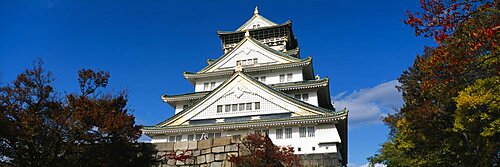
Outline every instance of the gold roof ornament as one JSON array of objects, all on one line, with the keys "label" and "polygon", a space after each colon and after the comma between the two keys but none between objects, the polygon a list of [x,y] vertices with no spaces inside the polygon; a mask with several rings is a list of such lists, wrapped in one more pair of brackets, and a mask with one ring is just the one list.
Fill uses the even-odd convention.
[{"label": "gold roof ornament", "polygon": [[[235,69],[235,72],[241,72],[242,70],[241,63],[242,62],[238,61]],[[247,30],[247,32],[248,32],[248,31]]]},{"label": "gold roof ornament", "polygon": [[250,37],[250,35],[249,30],[246,30],[245,35],[245,37]]},{"label": "gold roof ornament", "polygon": [[254,15],[258,15],[259,14],[258,7],[257,5],[254,10]]}]

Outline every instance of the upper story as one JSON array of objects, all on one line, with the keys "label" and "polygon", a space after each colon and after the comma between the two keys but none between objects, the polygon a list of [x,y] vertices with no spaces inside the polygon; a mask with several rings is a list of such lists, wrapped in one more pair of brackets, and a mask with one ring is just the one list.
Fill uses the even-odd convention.
[{"label": "upper story", "polygon": [[194,92],[180,95],[166,95],[162,96],[163,101],[174,107],[176,114],[182,111],[218,87],[231,77],[237,67],[256,80],[262,83],[284,92],[300,100],[315,106],[332,109],[329,88],[329,82],[327,78],[322,79],[314,73],[311,57],[301,58],[297,42],[293,33],[290,20],[282,24],[277,24],[261,16],[256,8],[252,17],[234,32],[223,32],[219,31],[218,34],[222,41],[222,48],[224,52],[218,59],[207,59],[207,66],[196,72],[184,72],[184,77],[194,85]]},{"label": "upper story", "polygon": [[276,50],[283,52],[297,52],[294,56],[299,57],[298,53],[298,44],[296,39],[292,30],[292,21],[286,21],[285,23],[279,24],[273,22],[260,15],[257,7],[256,6],[253,16],[246,22],[235,31],[218,31],[217,33],[220,38],[222,42],[222,50],[226,53],[235,48],[239,42],[243,39],[246,31],[249,31],[251,37],[267,45]]}]

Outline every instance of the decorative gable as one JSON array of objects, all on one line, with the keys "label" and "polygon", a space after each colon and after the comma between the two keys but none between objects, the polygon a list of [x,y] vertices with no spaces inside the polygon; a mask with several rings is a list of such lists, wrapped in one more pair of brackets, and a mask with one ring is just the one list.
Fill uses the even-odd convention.
[{"label": "decorative gable", "polygon": [[[289,113],[293,116],[299,116],[320,115],[325,114],[313,106],[299,101],[283,93],[273,89],[253,79],[242,72],[236,72],[233,76],[216,89],[210,93],[191,107],[174,116],[168,120],[158,125],[161,127],[188,124],[192,120],[217,119],[232,117],[253,116],[275,114]],[[230,111],[226,110],[226,106],[230,105]],[[247,104],[252,106],[247,110]],[[256,103],[258,103],[258,108],[256,107]],[[243,110],[239,108],[243,106]]]},{"label": "decorative gable", "polygon": [[277,25],[277,24],[267,19],[260,15],[259,14],[258,7],[256,7],[254,11],[254,15],[246,22],[240,27],[235,31],[243,31],[247,30],[254,29],[271,26]]},{"label": "decorative gable", "polygon": [[236,48],[225,54],[200,72],[211,72],[225,70],[234,68],[236,66],[237,62],[241,62],[243,67],[248,66],[254,66],[275,64],[295,62],[301,60],[287,55],[278,51],[272,49],[256,40],[253,39],[247,35],[240,43]]}]

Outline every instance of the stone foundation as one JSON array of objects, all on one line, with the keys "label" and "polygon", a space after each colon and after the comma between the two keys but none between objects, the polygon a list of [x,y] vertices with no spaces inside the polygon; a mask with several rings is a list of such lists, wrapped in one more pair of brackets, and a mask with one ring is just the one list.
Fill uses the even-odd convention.
[{"label": "stone foundation", "polygon": [[[241,143],[240,136],[229,136],[231,137],[226,137],[195,141],[181,141],[173,143],[154,143],[155,147],[157,150],[156,158],[160,161],[154,166],[161,167],[236,167],[228,161],[229,155],[240,156],[248,155],[248,151],[239,148],[237,144]],[[306,167],[337,167],[342,165],[339,161],[337,153],[320,153],[318,154],[302,154],[298,155],[300,159],[301,166]],[[166,158],[166,155],[173,155],[174,152],[179,159],[179,155],[185,155],[185,158],[180,158],[183,160],[177,160],[169,158]]]}]

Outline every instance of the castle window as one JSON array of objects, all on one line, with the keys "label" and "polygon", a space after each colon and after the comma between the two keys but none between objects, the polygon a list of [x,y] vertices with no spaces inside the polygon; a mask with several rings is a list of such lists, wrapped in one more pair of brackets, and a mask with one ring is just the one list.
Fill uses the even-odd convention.
[{"label": "castle window", "polygon": [[229,112],[231,109],[231,105],[225,105],[225,112]]},{"label": "castle window", "polygon": [[245,104],[244,103],[240,103],[239,106],[239,111],[244,111],[245,109]]},{"label": "castle window", "polygon": [[215,133],[215,138],[221,138],[221,133]]},{"label": "castle window", "polygon": [[285,138],[292,138],[292,128],[285,128]]},{"label": "castle window", "polygon": [[304,101],[308,101],[309,97],[307,93],[305,94],[296,94],[295,97],[296,99]]},{"label": "castle window", "polygon": [[258,59],[256,58],[253,59],[253,64],[258,64]]},{"label": "castle window", "polygon": [[307,128],[305,127],[299,127],[299,137],[304,138],[302,137],[306,137],[306,136],[307,130],[306,132]]},{"label": "castle window", "polygon": [[215,83],[217,82],[211,82],[210,86],[210,90],[213,90],[215,87]]},{"label": "castle window", "polygon": [[276,139],[283,139],[283,129],[276,129]]},{"label": "castle window", "polygon": [[285,76],[286,75],[283,74],[279,75],[279,82],[282,83],[280,82],[285,82]]},{"label": "castle window", "polygon": [[214,136],[214,133],[209,133],[208,136],[209,140],[210,138],[214,138],[215,134]]},{"label": "castle window", "polygon": [[295,97],[296,99],[301,100],[301,95],[300,94],[296,94]]},{"label": "castle window", "polygon": [[298,146],[298,152],[302,151],[301,150],[300,146],[299,148]]},{"label": "castle window", "polygon": [[246,110],[252,110],[252,103],[246,103]]},{"label": "castle window", "polygon": [[176,141],[181,141],[182,139],[182,135],[177,135],[176,137]]},{"label": "castle window", "polygon": [[287,81],[292,81],[293,79],[293,75],[294,74],[290,73],[288,74],[287,75]]},{"label": "castle window", "polygon": [[254,105],[255,110],[259,110],[260,108],[260,102],[255,102],[255,107]]},{"label": "castle window", "polygon": [[238,109],[238,105],[236,104],[232,104],[232,111],[237,111]]},{"label": "castle window", "polygon": [[248,61],[244,60],[241,60],[241,65],[243,66],[247,65],[246,62]]},{"label": "castle window", "polygon": [[185,110],[188,106],[189,105],[183,105],[183,110]]},{"label": "castle window", "polygon": [[223,109],[222,105],[217,105],[217,113],[222,113],[222,107]]},{"label": "castle window", "polygon": [[263,77],[260,77],[260,81],[263,83],[267,82],[266,81],[266,77],[265,76],[261,76]]},{"label": "castle window", "polygon": [[207,82],[208,83],[204,83],[204,90],[209,90],[209,83]]},{"label": "castle window", "polygon": [[315,127],[307,127],[308,135],[308,137],[315,137]]},{"label": "castle window", "polygon": [[308,94],[302,94],[302,100],[304,101],[308,101]]},{"label": "castle window", "polygon": [[188,135],[188,141],[193,141],[194,139],[194,135]]},{"label": "castle window", "polygon": [[195,140],[201,140],[201,139],[203,135],[201,134],[196,134],[196,136]]},{"label": "castle window", "polygon": [[312,151],[315,151],[315,147],[312,147]]},{"label": "castle window", "polygon": [[169,136],[169,142],[175,142],[175,136]]}]

